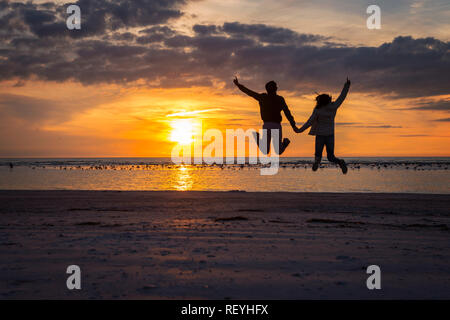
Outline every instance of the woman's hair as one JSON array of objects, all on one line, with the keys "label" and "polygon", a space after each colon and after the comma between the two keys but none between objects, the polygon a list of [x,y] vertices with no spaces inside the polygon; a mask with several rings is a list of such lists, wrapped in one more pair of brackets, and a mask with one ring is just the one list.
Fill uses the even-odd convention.
[{"label": "woman's hair", "polygon": [[327,105],[331,103],[331,99],[332,99],[330,95],[326,94],[321,94],[316,97],[316,108],[320,108]]}]

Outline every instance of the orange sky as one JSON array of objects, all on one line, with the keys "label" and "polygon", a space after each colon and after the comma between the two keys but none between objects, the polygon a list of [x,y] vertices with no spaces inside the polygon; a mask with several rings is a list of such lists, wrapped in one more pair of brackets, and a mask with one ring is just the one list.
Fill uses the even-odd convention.
[{"label": "orange sky", "polygon": [[[33,80],[22,87],[12,87],[13,83],[2,86],[0,93],[21,96],[26,95],[31,97],[54,101],[59,108],[65,110],[63,115],[29,121],[12,117],[9,122],[10,127],[2,127],[2,137],[9,137],[2,141],[2,157],[73,157],[128,156],[138,157],[169,156],[174,143],[170,141],[174,121],[178,119],[193,119],[202,121],[203,129],[214,128],[222,130],[225,136],[225,129],[249,128],[260,129],[261,123],[257,102],[235,90],[214,90],[210,88],[166,89],[126,88],[115,85],[85,86],[75,83],[60,84]],[[350,93],[336,118],[336,153],[345,156],[449,156],[449,122],[437,122],[432,120],[445,117],[445,112],[440,111],[400,110],[408,105],[409,99],[392,101],[367,95]],[[284,119],[283,133],[293,141],[285,156],[312,156],[314,143],[313,137],[306,134],[295,134]],[[313,107],[313,95],[298,97],[285,93],[285,98],[298,124],[302,124],[309,116]]]}]

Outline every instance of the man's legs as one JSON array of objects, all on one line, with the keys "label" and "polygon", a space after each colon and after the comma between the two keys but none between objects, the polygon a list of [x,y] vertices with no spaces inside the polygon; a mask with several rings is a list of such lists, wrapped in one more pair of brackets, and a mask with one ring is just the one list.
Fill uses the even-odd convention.
[{"label": "man's legs", "polygon": [[290,140],[287,138],[282,139],[282,127],[280,123],[279,128],[279,137],[278,146],[278,150],[276,150],[277,154],[280,155],[284,152],[289,144],[290,144]]},{"label": "man's legs", "polygon": [[253,134],[258,147],[262,153],[266,155],[270,152],[271,132],[271,131],[265,123],[263,126],[263,132],[262,139],[259,132],[255,131]]},{"label": "man's legs", "polygon": [[257,137],[257,144],[260,150],[263,154],[267,155],[270,151],[271,145],[270,147],[271,137],[271,130],[268,125],[264,124],[263,127],[263,134],[261,139],[259,132],[256,133]]},{"label": "man's legs", "polygon": [[277,123],[267,122],[269,123],[264,123],[263,128],[263,136],[261,140],[259,133],[255,133],[254,137],[256,138],[257,144],[259,148],[263,154],[268,154],[270,151],[270,145],[272,141],[272,130],[278,130],[278,145],[273,140],[275,151],[279,156],[285,151],[290,142],[290,140],[286,138],[282,139],[282,128],[281,124]]}]

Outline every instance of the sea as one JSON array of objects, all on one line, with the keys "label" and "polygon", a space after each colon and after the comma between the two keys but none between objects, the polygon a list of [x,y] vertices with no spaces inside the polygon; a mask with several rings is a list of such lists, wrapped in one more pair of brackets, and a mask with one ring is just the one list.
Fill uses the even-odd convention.
[{"label": "sea", "polygon": [[450,157],[375,157],[345,158],[349,168],[348,173],[344,176],[339,167],[324,160],[318,171],[312,172],[312,158],[289,157],[281,157],[278,172],[273,175],[261,175],[261,169],[265,164],[251,164],[249,159],[240,159],[244,164],[237,164],[238,159],[233,159],[234,164],[224,164],[219,163],[209,164],[175,164],[168,158],[42,158],[0,159],[0,190],[153,190],[157,191],[170,190],[186,191],[191,190],[204,191],[263,192],[348,192],[371,193],[413,193],[450,194]]}]

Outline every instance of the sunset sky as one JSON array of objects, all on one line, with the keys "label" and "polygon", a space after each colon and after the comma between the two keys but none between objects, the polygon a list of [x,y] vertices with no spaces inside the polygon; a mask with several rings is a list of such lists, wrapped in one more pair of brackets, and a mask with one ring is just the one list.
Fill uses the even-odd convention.
[{"label": "sunset sky", "polygon": [[[0,0],[0,157],[86,157],[127,156],[132,157],[169,156],[173,145],[184,136],[179,129],[201,121],[204,129],[259,129],[262,125],[257,102],[241,93],[232,83],[234,76],[251,89],[263,93],[266,81],[275,80],[298,125],[302,125],[313,111],[315,92],[329,93],[336,99],[348,75],[352,82],[350,94],[336,116],[336,154],[343,156],[450,156],[450,4],[447,0],[399,1],[265,0],[159,0],[35,1],[27,2]],[[283,132],[292,142],[285,156],[312,156],[314,139],[305,133],[295,134],[284,118]],[[68,30],[66,26],[66,8],[70,2],[81,7],[81,30]],[[381,30],[368,30],[366,7],[375,3],[381,7]]]}]

